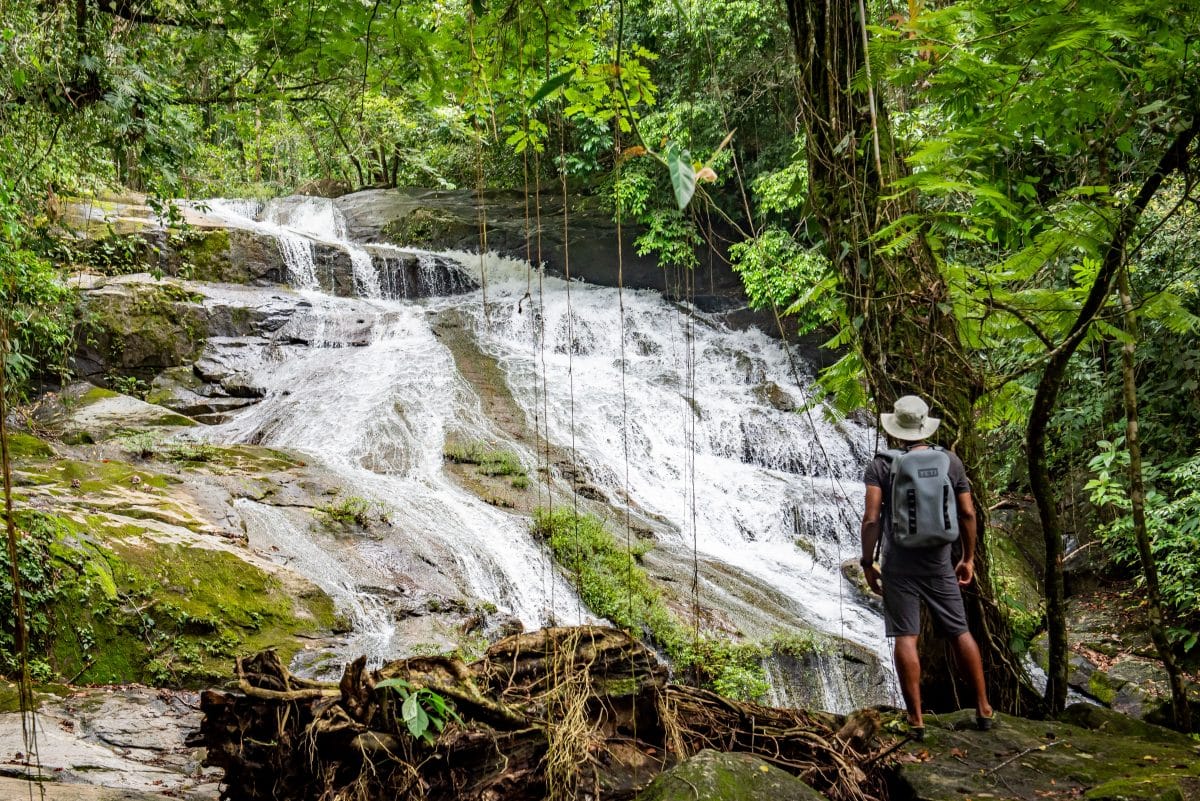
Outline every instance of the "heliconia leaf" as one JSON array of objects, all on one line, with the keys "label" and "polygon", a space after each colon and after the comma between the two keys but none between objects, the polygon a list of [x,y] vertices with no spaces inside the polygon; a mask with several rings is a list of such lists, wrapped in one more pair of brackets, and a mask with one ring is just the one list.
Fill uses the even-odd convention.
[{"label": "heliconia leaf", "polygon": [[573,67],[547,80],[531,98],[528,104],[531,107],[548,97],[562,87],[573,77],[578,68]]},{"label": "heliconia leaf", "polygon": [[671,145],[667,152],[667,164],[678,207],[680,211],[684,210],[694,194],[696,185],[696,174],[690,160],[690,154],[686,151]]}]

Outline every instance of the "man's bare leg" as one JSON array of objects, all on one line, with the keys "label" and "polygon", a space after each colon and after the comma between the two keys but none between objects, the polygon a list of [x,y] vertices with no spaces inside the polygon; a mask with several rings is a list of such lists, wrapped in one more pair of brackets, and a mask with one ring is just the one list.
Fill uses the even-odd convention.
[{"label": "man's bare leg", "polygon": [[[903,635],[895,637],[894,646],[894,658],[901,689],[908,713],[908,722],[914,726],[923,726],[920,690],[920,666],[916,635]],[[978,661],[978,652],[976,648],[976,658]]]},{"label": "man's bare leg", "polygon": [[994,712],[988,700],[980,653],[976,641],[968,630],[959,636],[953,641],[958,663],[960,669],[965,671],[974,688],[976,696],[976,710],[978,715],[985,718],[991,717]]}]

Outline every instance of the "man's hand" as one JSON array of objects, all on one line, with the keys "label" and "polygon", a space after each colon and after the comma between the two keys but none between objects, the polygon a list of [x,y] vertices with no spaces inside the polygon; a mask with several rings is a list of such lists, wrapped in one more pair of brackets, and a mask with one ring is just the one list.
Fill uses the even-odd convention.
[{"label": "man's hand", "polygon": [[973,560],[964,560],[955,565],[955,572],[960,586],[964,586],[968,585],[972,582],[974,573]]},{"label": "man's hand", "polygon": [[863,566],[864,576],[872,592],[878,595],[882,595],[882,589],[880,571],[874,564]]}]

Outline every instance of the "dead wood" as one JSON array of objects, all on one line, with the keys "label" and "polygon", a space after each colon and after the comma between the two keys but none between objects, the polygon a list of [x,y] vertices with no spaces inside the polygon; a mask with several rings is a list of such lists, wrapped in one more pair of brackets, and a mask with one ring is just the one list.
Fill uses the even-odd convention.
[{"label": "dead wood", "polygon": [[[865,755],[878,730],[878,715],[870,711],[845,718],[734,701],[702,689],[666,684],[667,670],[649,649],[618,630],[600,627],[559,627],[513,636],[495,643],[481,660],[469,665],[454,657],[425,657],[393,662],[371,672],[362,658],[349,665],[337,685],[298,679],[270,652],[237,662],[239,692],[206,691],[202,696],[203,724],[193,743],[208,747],[207,763],[225,770],[222,800],[371,801],[400,799],[483,801],[538,799],[631,799],[662,770],[704,748],[752,753],[798,775],[835,801],[862,801],[880,796],[883,760]],[[406,694],[429,689],[450,703],[457,715],[430,745],[410,735],[395,682],[379,687],[384,679],[401,679]]]}]

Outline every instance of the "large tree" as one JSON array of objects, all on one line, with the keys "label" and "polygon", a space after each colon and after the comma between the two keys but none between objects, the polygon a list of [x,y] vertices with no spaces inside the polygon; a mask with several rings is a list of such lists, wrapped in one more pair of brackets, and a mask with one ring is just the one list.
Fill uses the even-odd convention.
[{"label": "large tree", "polygon": [[[871,394],[878,408],[887,408],[900,395],[914,393],[929,398],[944,417],[944,435],[978,479],[980,445],[975,424],[975,405],[986,389],[985,375],[973,362],[961,338],[948,287],[926,236],[914,193],[898,190],[896,182],[907,176],[907,166],[891,132],[886,108],[877,95],[867,56],[869,41],[861,0],[829,0],[821,3],[787,0],[787,10],[799,63],[803,113],[806,126],[811,213],[818,219],[852,325]],[[1008,625],[992,598],[986,539],[980,536],[976,556],[976,580],[967,594],[969,620],[982,650],[991,697],[1003,708],[1018,711],[1036,703],[1010,650]],[[972,697],[943,651],[925,636],[922,657],[926,669],[922,697],[934,708],[959,708],[961,699]],[[904,229],[897,238],[886,235]],[[973,480],[978,493],[983,483]]]}]

